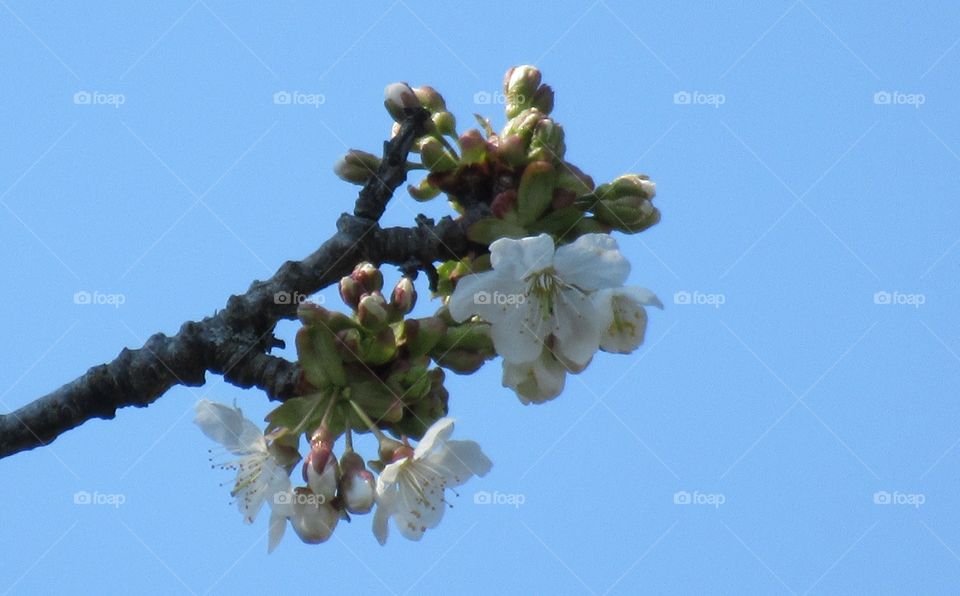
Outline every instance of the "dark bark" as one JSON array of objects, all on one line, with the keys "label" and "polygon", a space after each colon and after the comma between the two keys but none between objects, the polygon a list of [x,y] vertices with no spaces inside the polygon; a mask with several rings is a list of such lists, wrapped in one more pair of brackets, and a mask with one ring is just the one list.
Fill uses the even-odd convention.
[{"label": "dark bark", "polygon": [[0,416],[0,458],[50,443],[61,434],[93,418],[113,419],[118,408],[130,406],[147,407],[174,385],[202,386],[207,371],[220,374],[229,382],[243,388],[259,387],[273,400],[283,400],[297,394],[301,376],[298,364],[269,354],[270,349],[281,344],[272,333],[278,320],[295,318],[298,299],[337,282],[362,260],[397,265],[408,271],[419,269],[431,271],[434,261],[465,255],[469,248],[465,228],[481,214],[471,213],[457,221],[445,216],[438,224],[421,217],[415,227],[380,228],[378,222],[395,190],[406,180],[406,160],[415,139],[421,134],[428,114],[422,110],[410,110],[397,136],[385,143],[383,160],[376,176],[361,189],[353,215],[340,215],[336,233],[305,260],[285,262],[268,281],[255,281],[244,294],[230,296],[225,308],[204,319],[185,323],[176,335],[154,334],[139,349],[124,349],[114,361],[91,368],[84,375],[13,412]]}]

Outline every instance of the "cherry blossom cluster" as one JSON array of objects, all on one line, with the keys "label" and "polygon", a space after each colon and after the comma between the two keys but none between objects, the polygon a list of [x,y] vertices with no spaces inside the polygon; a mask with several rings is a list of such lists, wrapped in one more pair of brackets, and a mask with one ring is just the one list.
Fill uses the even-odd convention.
[{"label": "cherry blossom cluster", "polygon": [[[385,89],[385,107],[394,121],[394,135],[411,108],[428,110],[430,118],[412,150],[420,159],[406,163],[408,172],[424,171],[423,179],[407,188],[414,200],[428,201],[443,194],[467,227],[471,250],[462,258],[427,266],[437,310],[431,316],[411,318],[418,296],[408,271],[385,296],[383,274],[374,263],[361,262],[338,285],[345,309],[341,312],[308,302],[300,304],[296,347],[302,375],[299,396],[289,399],[268,415],[263,432],[237,408],[202,400],[197,406],[196,424],[229,454],[219,465],[237,472],[232,494],[245,520],[251,524],[266,504],[270,511],[268,550],[276,548],[289,525],[305,544],[328,541],[340,521],[373,513],[372,531],[381,544],[386,543],[390,519],[400,534],[414,541],[440,522],[447,503],[447,490],[488,472],[492,464],[476,442],[450,440],[453,428],[444,371],[470,375],[498,355],[502,362],[502,383],[525,404],[546,402],[562,394],[567,375],[584,371],[598,351],[627,354],[643,343],[649,306],[663,307],[650,289],[624,285],[631,268],[611,233],[636,234],[659,222],[660,212],[652,205],[656,187],[645,175],[627,174],[600,186],[565,158],[565,131],[551,116],[555,94],[532,65],[510,68],[504,79],[506,123],[498,133],[488,119],[476,115],[478,127],[458,134],[455,118],[436,89],[395,83]],[[339,177],[363,185],[379,170],[378,156],[352,149],[333,168]],[[377,457],[366,460],[354,448],[354,433],[371,433],[378,441]]]}]

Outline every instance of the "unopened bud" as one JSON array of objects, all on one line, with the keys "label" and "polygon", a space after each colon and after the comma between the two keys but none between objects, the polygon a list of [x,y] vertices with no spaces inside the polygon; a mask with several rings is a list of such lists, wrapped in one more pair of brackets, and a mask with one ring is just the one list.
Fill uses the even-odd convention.
[{"label": "unopened bud", "polygon": [[413,456],[413,450],[410,446],[390,438],[385,435],[381,435],[379,439],[379,446],[378,450],[380,459],[383,463],[388,464],[406,458]]},{"label": "unopened bud", "polygon": [[293,494],[293,502],[289,519],[296,534],[306,544],[318,544],[324,542],[330,538],[340,518],[340,513],[324,497],[314,494],[308,488],[297,488]]},{"label": "unopened bud", "polygon": [[389,84],[385,89],[384,94],[384,104],[388,112],[395,121],[399,122],[404,119],[404,108],[420,108],[420,103],[413,89],[405,82]]},{"label": "unopened bud", "polygon": [[354,269],[350,276],[354,281],[361,285],[365,293],[378,292],[382,290],[383,284],[383,276],[379,269],[371,263],[367,262],[360,262]]},{"label": "unopened bud", "polygon": [[549,85],[541,85],[534,94],[531,108],[532,107],[536,108],[545,114],[550,114],[554,106],[554,92]]},{"label": "unopened bud", "polygon": [[310,452],[304,460],[303,467],[303,477],[314,494],[319,495],[326,499],[332,499],[335,495],[338,482],[338,473],[337,458],[332,454],[331,443],[320,443],[312,447]]},{"label": "unopened bud", "polygon": [[517,191],[514,189],[507,189],[496,196],[491,203],[490,207],[492,212],[495,217],[502,219],[510,212],[516,211],[517,205]]},{"label": "unopened bud", "polygon": [[355,514],[366,514],[372,509],[375,501],[375,480],[373,474],[367,470],[362,457],[354,451],[345,453],[341,461],[342,474],[338,494],[348,512]]},{"label": "unopened bud", "polygon": [[404,315],[411,312],[416,302],[417,296],[413,281],[408,277],[402,277],[395,286],[391,295],[390,305],[397,314]]},{"label": "unopened bud", "polygon": [[604,200],[612,198],[614,199],[626,196],[636,196],[647,199],[651,199],[655,196],[656,188],[655,183],[650,180],[648,176],[640,174],[628,174],[617,177],[614,181],[599,188],[597,193],[600,198]]},{"label": "unopened bud", "polygon": [[531,105],[541,81],[541,72],[531,65],[521,65],[508,70],[504,79],[504,93],[506,97],[506,116],[512,118]]},{"label": "unopened bud", "polygon": [[407,189],[412,198],[418,201],[426,201],[435,198],[440,193],[440,189],[430,183],[429,178],[423,178],[417,186],[408,185]]},{"label": "unopened bud", "polygon": [[528,143],[523,138],[516,134],[499,137],[496,149],[496,154],[499,159],[511,166],[520,166],[526,163],[526,155]]},{"label": "unopened bud", "polygon": [[438,134],[446,136],[456,136],[456,120],[453,114],[448,111],[440,111],[435,113],[430,117]]},{"label": "unopened bud", "polygon": [[601,200],[596,203],[593,210],[599,221],[623,232],[635,233],[647,229],[660,221],[660,213],[648,199],[635,196],[624,196],[613,200]]},{"label": "unopened bud", "polygon": [[340,279],[339,288],[339,292],[342,299],[345,304],[355,310],[361,296],[365,293],[365,289],[360,283],[356,281],[350,276],[346,276]]},{"label": "unopened bud", "polygon": [[538,122],[531,139],[527,158],[532,161],[542,160],[551,161],[562,161],[565,151],[564,132],[562,127],[550,118],[545,118]]},{"label": "unopened bud", "polygon": [[458,141],[461,151],[461,162],[467,164],[480,163],[486,158],[487,152],[487,142],[480,131],[476,129],[470,129],[460,136]]},{"label": "unopened bud", "polygon": [[369,329],[378,329],[389,322],[389,315],[386,302],[383,295],[377,292],[362,295],[357,307],[357,317],[361,325]]},{"label": "unopened bud", "polygon": [[403,334],[403,344],[409,354],[416,356],[428,353],[443,337],[447,329],[447,324],[438,317],[428,317],[419,319],[408,319],[404,321]]},{"label": "unopened bud", "polygon": [[376,175],[381,162],[380,158],[370,153],[354,149],[351,149],[334,164],[334,171],[337,176],[345,181],[360,185],[366,184],[367,181]]},{"label": "unopened bud", "polygon": [[362,341],[359,353],[359,359],[366,364],[375,366],[387,363],[394,358],[398,349],[395,334],[390,326],[384,326],[375,333],[367,333]]},{"label": "unopened bud", "polygon": [[432,173],[437,172],[444,172],[452,170],[457,167],[457,161],[446,149],[440,141],[435,137],[425,137],[417,142],[421,156],[421,160],[424,166],[428,168]]},{"label": "unopened bud", "polygon": [[446,111],[446,107],[444,99],[441,94],[432,87],[425,85],[412,89],[416,96],[421,106],[432,112]]}]

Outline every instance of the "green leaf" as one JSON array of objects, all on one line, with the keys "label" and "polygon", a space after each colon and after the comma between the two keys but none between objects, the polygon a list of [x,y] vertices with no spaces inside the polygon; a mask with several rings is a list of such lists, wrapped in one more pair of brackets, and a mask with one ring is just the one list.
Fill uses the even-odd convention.
[{"label": "green leaf", "polygon": [[467,233],[468,239],[479,244],[488,245],[500,238],[522,238],[527,235],[527,231],[522,227],[494,217],[478,220],[468,228]]},{"label": "green leaf", "polygon": [[536,161],[527,165],[521,177],[518,193],[518,211],[520,224],[525,226],[535,221],[548,207],[552,201],[553,194],[556,178],[556,171],[551,163],[544,161]]}]

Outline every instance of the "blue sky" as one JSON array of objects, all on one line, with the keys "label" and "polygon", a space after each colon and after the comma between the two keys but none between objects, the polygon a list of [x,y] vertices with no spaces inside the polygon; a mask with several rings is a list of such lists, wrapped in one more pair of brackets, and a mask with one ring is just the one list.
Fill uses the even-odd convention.
[{"label": "blue sky", "polygon": [[[175,388],[147,410],[123,410],[114,421],[92,421],[46,447],[2,461],[6,489],[0,531],[6,543],[0,593],[251,593],[315,588],[396,593],[955,593],[960,580],[960,424],[959,205],[960,145],[957,105],[960,75],[959,5],[950,2],[878,3],[811,0],[736,3],[655,3],[606,0],[567,3],[370,1],[362,4],[289,2],[267,7],[206,0],[154,4],[1,1],[0,10],[0,275],[5,279],[0,411],[23,405],[151,335],[210,313],[288,259],[304,257],[332,232],[335,215],[351,208],[356,189],[333,176],[330,166],[348,146],[377,151],[391,124],[381,105],[383,85],[398,80],[438,87],[465,130],[477,111],[504,122],[494,95],[508,66],[533,62],[557,92],[555,116],[566,128],[568,158],[601,181],[634,170],[656,180],[663,223],[620,244],[634,265],[629,282],[656,290],[667,309],[651,313],[647,344],[631,356],[600,355],[553,403],[525,408],[499,383],[499,364],[448,382],[458,437],[478,440],[494,462],[492,473],[463,487],[440,527],[413,544],[394,534],[385,549],[376,544],[366,517],[340,526],[331,542],[311,548],[291,538],[268,558],[265,519],[246,527],[228,500],[229,475],[208,468],[208,441],[190,421],[198,398],[237,402],[256,420],[271,409],[262,395],[233,388],[212,375],[204,388]],[[396,198],[385,215],[386,224],[409,224],[418,211],[441,216],[446,206]],[[303,93],[301,105],[275,105],[276,92]],[[477,491],[496,493],[503,505],[474,503]],[[101,505],[74,504],[78,491],[98,494]],[[75,304],[76,292],[90,292],[100,304]],[[284,322],[279,333],[289,340],[296,327]]]}]

